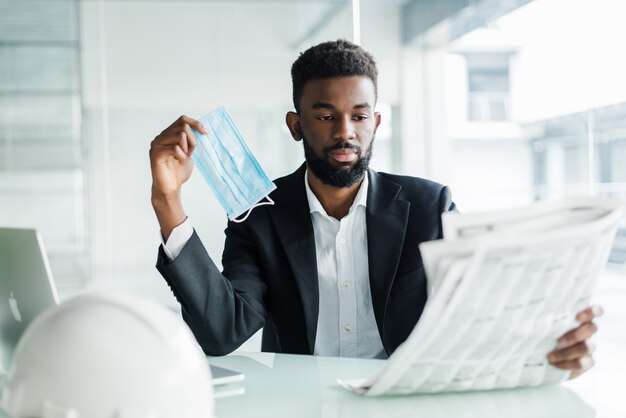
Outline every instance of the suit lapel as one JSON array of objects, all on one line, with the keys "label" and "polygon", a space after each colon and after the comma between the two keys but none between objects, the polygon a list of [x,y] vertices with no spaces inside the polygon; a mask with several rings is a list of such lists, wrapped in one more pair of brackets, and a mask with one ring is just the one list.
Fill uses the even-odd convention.
[{"label": "suit lapel", "polygon": [[[313,353],[316,333],[319,308],[319,290],[314,232],[304,185],[305,164],[287,178],[274,193],[276,205],[274,210],[270,211],[277,233],[286,254],[298,288],[303,306],[310,352]],[[370,286],[375,317],[382,339],[384,314],[388,296],[401,256],[407,226],[410,202],[396,199],[401,186],[385,178],[374,171],[369,169],[369,188],[366,213]]]},{"label": "suit lapel", "polygon": [[304,312],[310,353],[313,353],[316,333],[319,307],[319,292],[317,266],[314,232],[310,215],[308,202],[304,185],[305,164],[295,172],[283,180],[285,180],[274,193],[276,206],[274,210],[270,211],[278,235],[285,252],[299,290]]},{"label": "suit lapel", "polygon": [[376,319],[381,338],[383,338],[383,324],[385,309],[389,292],[395,276],[401,255],[407,227],[410,203],[396,198],[402,186],[389,180],[372,170],[369,170],[369,188],[366,213],[370,285],[373,306]]}]

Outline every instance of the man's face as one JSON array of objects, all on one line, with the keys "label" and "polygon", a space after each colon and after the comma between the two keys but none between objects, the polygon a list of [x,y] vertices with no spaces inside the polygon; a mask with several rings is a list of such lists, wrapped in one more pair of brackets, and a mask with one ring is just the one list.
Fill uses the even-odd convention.
[{"label": "man's face", "polygon": [[349,187],[361,180],[368,167],[375,132],[380,122],[380,114],[373,112],[376,98],[374,84],[370,78],[363,76],[348,76],[308,81],[304,86],[301,98],[299,116],[291,112],[288,116],[288,123],[295,140],[303,139],[307,167],[324,183],[336,187]]}]

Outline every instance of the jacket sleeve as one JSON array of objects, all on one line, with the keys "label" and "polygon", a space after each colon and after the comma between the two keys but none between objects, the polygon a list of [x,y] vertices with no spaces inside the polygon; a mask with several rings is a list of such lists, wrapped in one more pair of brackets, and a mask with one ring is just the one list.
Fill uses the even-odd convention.
[{"label": "jacket sleeve", "polygon": [[442,213],[450,211],[458,212],[458,210],[455,203],[452,201],[451,192],[448,186],[443,186],[441,190],[439,201],[439,212]]},{"label": "jacket sleeve", "polygon": [[209,355],[225,355],[236,349],[264,325],[267,314],[265,303],[267,287],[261,276],[260,265],[256,248],[252,238],[244,225],[233,224],[229,222],[223,258],[224,271],[223,275],[209,256],[195,231],[176,259],[170,262],[160,246],[156,267],[165,279],[181,305],[183,318],[191,329],[204,352]]}]

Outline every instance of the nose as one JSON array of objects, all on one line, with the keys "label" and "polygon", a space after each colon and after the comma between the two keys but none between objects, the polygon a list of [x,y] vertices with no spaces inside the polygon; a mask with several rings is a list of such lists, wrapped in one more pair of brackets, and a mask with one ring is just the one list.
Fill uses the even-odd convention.
[{"label": "nose", "polygon": [[335,140],[340,141],[346,141],[355,139],[356,135],[355,128],[351,117],[347,116],[339,119],[338,117],[333,136]]}]

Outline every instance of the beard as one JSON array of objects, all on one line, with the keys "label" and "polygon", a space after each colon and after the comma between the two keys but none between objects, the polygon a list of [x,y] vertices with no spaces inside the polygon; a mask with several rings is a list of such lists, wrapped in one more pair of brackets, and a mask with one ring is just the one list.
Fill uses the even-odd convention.
[{"label": "beard", "polygon": [[[323,149],[323,156],[317,155],[313,149],[308,144],[307,138],[303,137],[303,142],[305,158],[308,167],[322,183],[335,187],[342,188],[347,188],[352,186],[362,179],[368,168],[372,153],[374,139],[373,137],[368,148],[363,156],[361,147],[347,143],[340,143]],[[342,167],[334,167],[330,162],[330,156],[331,152],[343,148],[356,150],[357,158],[356,163],[351,167],[346,166]]]}]

